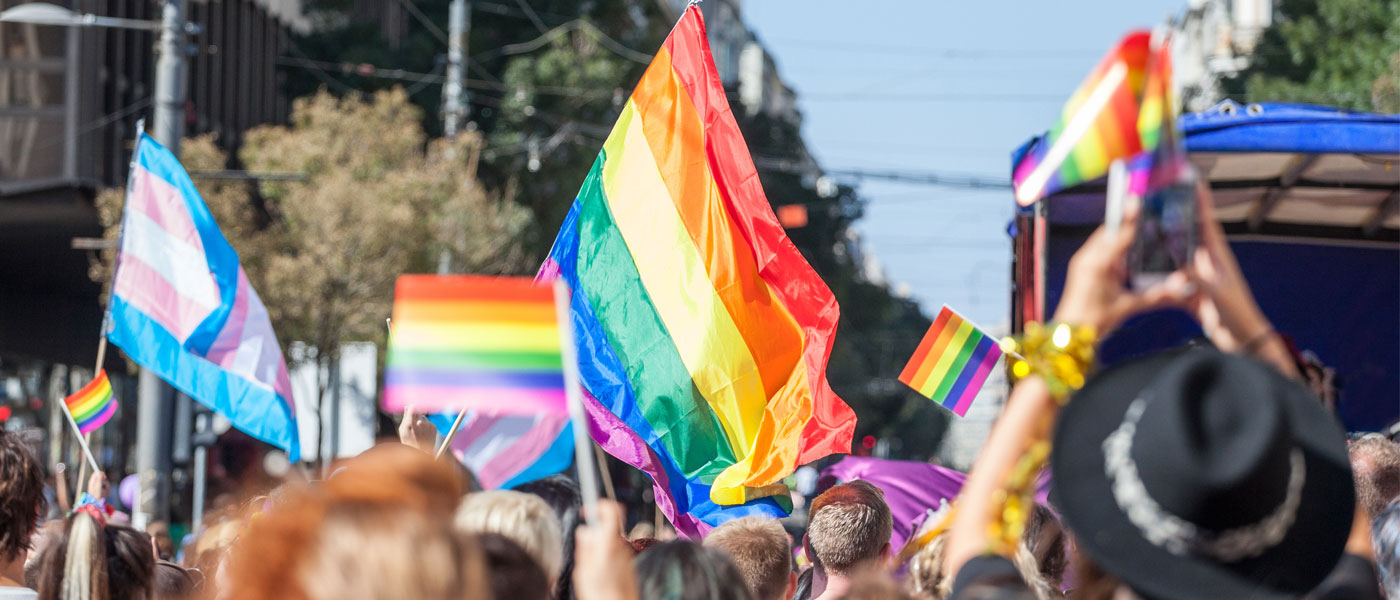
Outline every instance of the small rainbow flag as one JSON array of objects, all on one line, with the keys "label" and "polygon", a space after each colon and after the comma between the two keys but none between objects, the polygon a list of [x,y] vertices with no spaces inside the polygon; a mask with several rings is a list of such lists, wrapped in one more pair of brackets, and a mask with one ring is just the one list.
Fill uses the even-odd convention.
[{"label": "small rainbow flag", "polygon": [[114,397],[112,387],[104,370],[100,370],[95,378],[76,393],[65,398],[65,403],[81,433],[85,435],[105,424],[116,412],[118,405]]},{"label": "small rainbow flag", "polygon": [[1018,205],[1027,206],[1052,193],[1106,175],[1111,161],[1132,156],[1144,149],[1143,137],[1139,131],[1140,99],[1144,88],[1149,61],[1151,34],[1144,29],[1127,34],[1081,84],[1063,107],[1060,120],[1048,134],[1030,149],[1013,171],[1013,184]]},{"label": "small rainbow flag", "polygon": [[964,415],[1002,353],[997,340],[971,324],[945,304],[898,379],[922,395],[931,399],[960,416]]},{"label": "small rainbow flag", "polygon": [[401,412],[408,404],[425,413],[468,409],[500,414],[567,414],[559,332],[552,286],[535,286],[529,278],[462,276],[403,275],[397,280],[382,405],[387,412]]}]

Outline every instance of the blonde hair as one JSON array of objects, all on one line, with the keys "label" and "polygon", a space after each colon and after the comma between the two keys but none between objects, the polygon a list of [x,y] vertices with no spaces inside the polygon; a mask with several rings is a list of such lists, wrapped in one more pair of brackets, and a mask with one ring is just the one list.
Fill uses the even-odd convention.
[{"label": "blonde hair", "polygon": [[792,570],[791,539],[776,519],[757,516],[749,516],[725,522],[710,532],[703,542],[703,546],[717,548],[728,554],[738,568],[748,586],[760,600],[770,600],[781,598],[787,588]]},{"label": "blonde hair", "polygon": [[[907,564],[907,577],[904,582],[905,590],[915,597],[926,600],[944,600],[950,596],[953,580],[944,571],[944,555],[948,534],[944,531],[937,534],[926,544],[913,553]],[[1023,580],[1039,600],[1048,600],[1059,597],[1038,571],[1036,559],[1023,541],[1017,544],[1017,549],[1011,560]]]},{"label": "blonde hair", "polygon": [[531,494],[507,490],[494,490],[469,494],[455,512],[454,526],[458,531],[469,534],[494,533],[501,535],[520,545],[539,565],[552,581],[558,577],[562,567],[563,555],[561,526],[557,516],[544,500]]}]

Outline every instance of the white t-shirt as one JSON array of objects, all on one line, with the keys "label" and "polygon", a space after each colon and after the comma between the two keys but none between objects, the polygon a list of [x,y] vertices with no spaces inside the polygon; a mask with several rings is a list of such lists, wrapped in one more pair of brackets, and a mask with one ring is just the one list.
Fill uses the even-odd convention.
[{"label": "white t-shirt", "polygon": [[0,600],[36,600],[38,596],[37,592],[28,588],[18,587],[0,587]]}]

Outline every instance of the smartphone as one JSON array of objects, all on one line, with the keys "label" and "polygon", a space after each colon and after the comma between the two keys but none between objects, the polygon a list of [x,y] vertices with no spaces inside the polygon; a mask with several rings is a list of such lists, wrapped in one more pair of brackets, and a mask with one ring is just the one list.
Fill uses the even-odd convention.
[{"label": "smartphone", "polygon": [[1128,257],[1129,282],[1133,289],[1142,290],[1161,283],[1172,273],[1187,265],[1194,253],[1197,242],[1197,204],[1195,175],[1188,167],[1176,181],[1147,194],[1140,202],[1134,243]]}]

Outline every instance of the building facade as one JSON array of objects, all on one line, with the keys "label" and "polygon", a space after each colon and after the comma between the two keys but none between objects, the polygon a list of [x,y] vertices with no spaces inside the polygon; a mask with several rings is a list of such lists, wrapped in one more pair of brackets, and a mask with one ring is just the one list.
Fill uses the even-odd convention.
[{"label": "building facade", "polygon": [[1180,87],[1183,112],[1197,112],[1206,110],[1224,98],[1221,80],[1239,74],[1248,64],[1248,58],[1263,30],[1272,23],[1273,0],[1190,0],[1174,28],[1174,74]]}]

